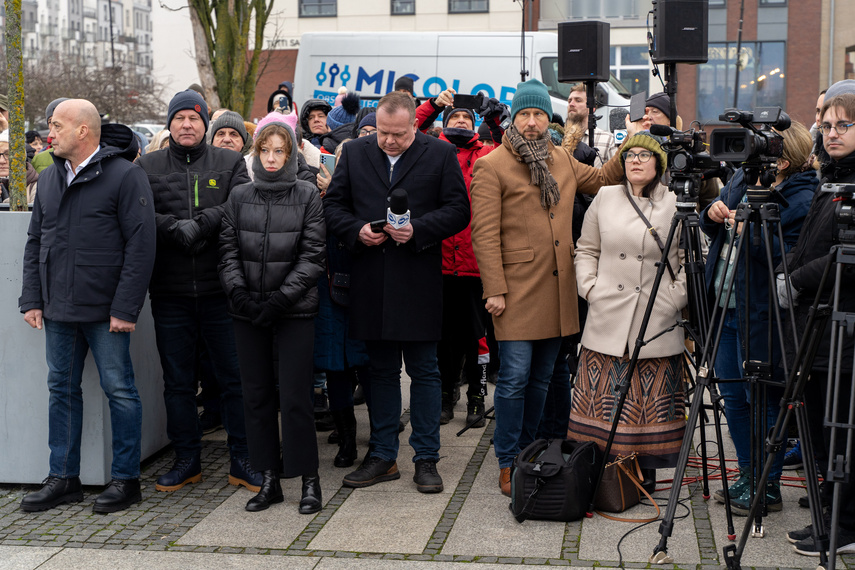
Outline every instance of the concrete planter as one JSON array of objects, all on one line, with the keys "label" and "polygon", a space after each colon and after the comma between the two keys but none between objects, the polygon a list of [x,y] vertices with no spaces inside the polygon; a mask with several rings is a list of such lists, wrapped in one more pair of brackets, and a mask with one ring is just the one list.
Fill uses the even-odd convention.
[{"label": "concrete planter", "polygon": [[[48,474],[48,396],[44,332],[30,328],[24,321],[17,305],[21,290],[23,252],[31,213],[5,212],[0,215],[0,241],[4,246],[0,252],[0,483],[40,483]],[[150,308],[147,301],[131,339],[131,351],[137,386],[143,404],[142,459],[148,457],[168,444],[162,377]],[[83,484],[102,485],[110,481],[111,449],[111,431],[108,401],[100,387],[97,369],[90,352],[85,364],[83,378],[84,413],[80,476]]]}]

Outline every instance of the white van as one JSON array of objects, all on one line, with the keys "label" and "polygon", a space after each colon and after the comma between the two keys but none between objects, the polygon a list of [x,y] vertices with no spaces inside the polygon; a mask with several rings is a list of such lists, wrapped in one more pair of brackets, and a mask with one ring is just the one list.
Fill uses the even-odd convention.
[{"label": "white van", "polygon": [[[298,106],[309,98],[322,98],[332,103],[342,86],[361,95],[365,106],[375,105],[381,96],[393,90],[396,79],[405,75],[413,78],[416,97],[423,98],[435,96],[448,87],[465,94],[484,93],[510,105],[520,78],[521,48],[521,35],[509,32],[333,32],[303,34],[297,59],[294,84],[294,98]],[[537,78],[548,86],[552,100],[553,112],[565,118],[571,85],[557,82],[557,34],[549,32],[525,32],[525,67],[531,77]],[[608,105],[628,106],[630,93],[613,75],[609,82],[601,84],[607,94]],[[602,115],[598,127],[608,131],[608,108],[603,108],[597,113]]]}]

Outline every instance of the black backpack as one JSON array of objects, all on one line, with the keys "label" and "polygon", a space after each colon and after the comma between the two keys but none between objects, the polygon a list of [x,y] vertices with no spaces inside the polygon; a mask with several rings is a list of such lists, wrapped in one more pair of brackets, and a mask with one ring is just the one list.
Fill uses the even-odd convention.
[{"label": "black backpack", "polygon": [[580,443],[569,440],[552,440],[538,439],[528,446],[515,458],[511,478],[511,502],[509,507],[516,520],[521,523],[527,519],[565,521],[575,521],[584,517],[592,499],[600,452],[593,442]]}]

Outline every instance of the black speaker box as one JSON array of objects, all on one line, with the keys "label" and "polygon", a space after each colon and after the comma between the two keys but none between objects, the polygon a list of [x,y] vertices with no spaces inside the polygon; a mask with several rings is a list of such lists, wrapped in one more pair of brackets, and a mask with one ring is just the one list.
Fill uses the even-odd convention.
[{"label": "black speaker box", "polygon": [[709,4],[708,0],[654,0],[654,45],[652,61],[656,63],[705,63],[708,59],[708,22]]},{"label": "black speaker box", "polygon": [[606,82],[610,79],[609,64],[610,28],[608,23],[596,21],[586,21],[584,22],[563,22],[558,24],[558,82],[596,81],[601,82]]}]

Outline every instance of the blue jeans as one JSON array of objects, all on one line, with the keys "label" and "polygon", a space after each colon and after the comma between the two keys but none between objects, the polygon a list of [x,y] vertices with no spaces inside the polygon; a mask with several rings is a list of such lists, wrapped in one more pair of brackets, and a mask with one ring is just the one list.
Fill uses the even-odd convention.
[{"label": "blue jeans", "polygon": [[399,448],[398,428],[402,407],[400,379],[402,356],[410,379],[410,420],[412,431],[409,442],[415,452],[414,461],[425,459],[439,460],[440,443],[441,383],[437,362],[437,342],[367,341],[366,345],[369,359],[371,431],[370,444],[373,450],[370,454],[386,461],[396,460]]},{"label": "blue jeans", "polygon": [[49,420],[50,476],[68,478],[79,476],[83,405],[81,384],[85,358],[90,348],[100,375],[100,383],[109,401],[112,433],[112,453],[111,478],[121,480],[138,479],[140,475],[142,406],[134,381],[134,374],[129,351],[130,333],[109,333],[109,322],[83,323],[65,323],[45,319],[46,357],[48,367],[49,407]]},{"label": "blue jeans", "polygon": [[543,412],[547,391],[561,343],[561,337],[531,341],[499,341],[500,367],[494,395],[496,421],[493,441],[500,468],[511,467],[514,458],[520,451],[534,440]]},{"label": "blue jeans", "polygon": [[[749,382],[718,382],[717,387],[723,399],[728,428],[734,445],[740,470],[747,472],[750,468],[751,447],[750,388]],[[716,377],[727,380],[744,377],[742,363],[744,359],[743,352],[743,331],[739,328],[737,309],[727,309],[720,344],[715,363]],[[780,408],[780,393],[772,388],[768,388],[766,412],[766,432],[775,425]],[[782,473],[785,447],[776,456],[769,478],[773,480],[779,480]],[[755,459],[762,468],[765,459],[765,454]],[[767,433],[756,433],[755,438],[764,438]]]},{"label": "blue jeans", "polygon": [[156,340],[164,375],[164,397],[167,415],[167,435],[172,442],[177,457],[192,457],[201,454],[201,430],[198,419],[196,400],[198,382],[195,372],[195,356],[197,340],[201,337],[210,361],[214,377],[219,385],[222,423],[228,435],[228,444],[232,458],[244,458],[248,456],[240,375],[232,318],[227,314],[227,301],[224,293],[199,297],[168,296],[151,298],[151,306],[155,326]]}]

